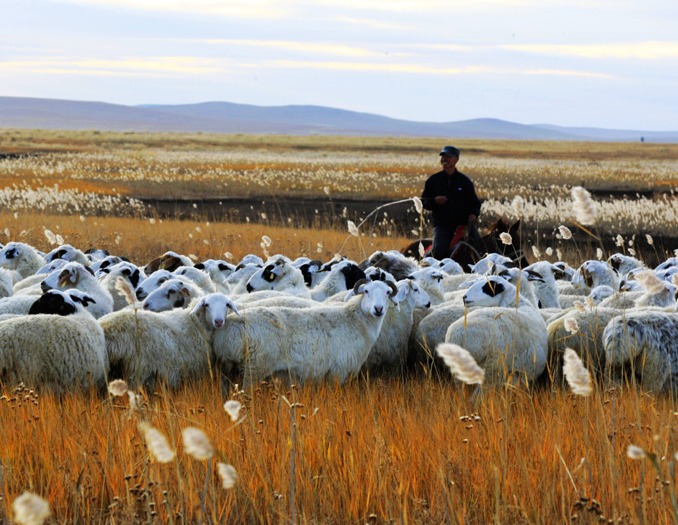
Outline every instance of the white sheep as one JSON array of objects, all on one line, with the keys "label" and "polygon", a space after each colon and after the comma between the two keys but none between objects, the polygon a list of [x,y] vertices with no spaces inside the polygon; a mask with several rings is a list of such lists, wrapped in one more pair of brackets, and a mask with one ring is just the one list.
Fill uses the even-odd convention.
[{"label": "white sheep", "polygon": [[470,307],[483,307],[473,309],[463,318],[456,321],[449,326],[444,342],[456,344],[467,350],[484,370],[486,383],[503,383],[512,378],[531,384],[539,377],[546,367],[548,352],[546,325],[537,308],[519,294],[515,287],[499,276],[488,276],[487,281],[477,283],[470,288],[464,297],[464,303]]},{"label": "white sheep", "polygon": [[45,277],[53,272],[62,268],[68,262],[62,259],[56,259],[42,266],[36,273],[25,278],[19,281],[14,285],[13,290],[15,295],[21,294],[36,295],[42,294],[41,284]]},{"label": "white sheep", "polygon": [[173,251],[168,251],[160,256],[153,259],[144,266],[143,270],[146,275],[149,275],[157,270],[162,269],[167,270],[171,272],[181,266],[193,266],[193,263],[189,257],[177,253]]},{"label": "white sheep", "polygon": [[355,262],[345,259],[330,266],[327,270],[322,269],[317,273],[325,275],[317,285],[313,286],[310,291],[311,298],[317,301],[323,301],[336,294],[350,290],[354,288],[355,283],[366,277],[365,273]]},{"label": "white sheep", "polygon": [[539,308],[561,308],[557,282],[563,274],[561,268],[554,264],[547,261],[538,261],[524,268],[533,284]]},{"label": "white sheep", "polygon": [[437,345],[444,342],[447,329],[452,323],[464,316],[467,310],[462,301],[456,302],[445,302],[437,305],[427,310],[428,313],[417,322],[413,322],[413,329],[410,336],[408,356],[409,369],[423,363],[428,369],[438,361],[435,351]]},{"label": "white sheep", "polygon": [[176,269],[171,273],[174,275],[190,281],[203,291],[203,294],[213,293],[217,291],[215,283],[207,272],[198,268],[191,266],[182,266]]},{"label": "white sheep", "polygon": [[256,263],[247,263],[242,265],[238,265],[235,270],[228,278],[223,281],[221,288],[232,297],[236,297],[240,295],[248,293],[247,288],[247,284],[250,277],[264,266]]},{"label": "white sheep", "polygon": [[135,287],[135,294],[138,301],[143,301],[151,292],[159,287],[164,282],[174,277],[171,271],[159,269],[148,275]]},{"label": "white sheep", "polygon": [[11,297],[14,293],[14,277],[13,272],[3,268],[0,268],[0,298]]},{"label": "white sheep", "polygon": [[33,247],[27,244],[19,242],[8,242],[0,251],[0,268],[5,268],[14,272],[14,281],[15,283],[27,277],[36,273],[40,268],[46,264],[44,257]]},{"label": "white sheep", "polygon": [[669,268],[678,266],[678,256],[674,256],[667,259],[655,267],[655,271],[660,271],[665,270]]},{"label": "white sheep", "polygon": [[564,261],[557,261],[552,264],[557,269],[555,276],[557,280],[571,281],[574,275],[575,271],[574,269],[570,267],[568,263]]},{"label": "white sheep", "polygon": [[267,261],[263,268],[258,269],[247,281],[246,288],[249,293],[258,291],[273,290],[311,299],[311,293],[307,286],[302,271],[293,265],[289,259],[281,255],[277,255]]},{"label": "white sheep", "polygon": [[47,276],[42,282],[41,286],[44,292],[51,289],[66,290],[77,289],[92,297],[94,302],[88,307],[88,311],[97,319],[113,311],[113,299],[110,293],[94,275],[91,269],[77,262],[69,262],[59,270]]},{"label": "white sheep", "polygon": [[130,262],[124,261],[112,265],[108,265],[100,270],[98,277],[101,283],[110,294],[113,300],[113,310],[119,310],[132,304],[130,301],[131,297],[119,288],[119,279],[123,279],[129,286],[130,290],[134,291],[144,277],[140,269]]},{"label": "white sheep", "polygon": [[534,306],[539,308],[539,302],[535,290],[535,283],[539,282],[543,282],[543,277],[517,268],[510,268],[499,271],[498,275],[502,277],[512,284],[518,289],[520,294],[530,302]]},{"label": "white sheep", "polygon": [[61,259],[67,262],[78,262],[84,266],[90,266],[91,260],[85,253],[69,244],[64,244],[52,250],[44,256],[45,259],[48,263],[58,259]]},{"label": "white sheep", "polygon": [[383,269],[392,275],[397,281],[406,277],[406,276],[419,269],[416,261],[412,258],[406,256],[395,250],[389,251],[376,251],[366,260],[360,263],[361,269],[365,270],[369,267],[373,267]]},{"label": "white sheep", "polygon": [[488,253],[474,264],[468,266],[470,267],[472,273],[484,275],[497,273],[502,270],[515,266],[511,258],[497,253]]},{"label": "white sheep", "polygon": [[324,264],[318,260],[313,260],[308,257],[302,256],[291,262],[293,266],[299,269],[303,274],[305,282],[308,287],[312,287],[319,283],[322,278],[323,277],[318,275]]},{"label": "white sheep", "polygon": [[572,282],[574,286],[585,289],[587,294],[596,286],[603,285],[608,285],[617,290],[619,289],[620,279],[619,274],[606,262],[595,260],[587,260],[579,267],[578,271],[573,278]]},{"label": "white sheep", "polygon": [[445,301],[442,288],[441,283],[445,276],[441,271],[433,266],[429,266],[416,271],[407,276],[408,278],[413,280],[419,284],[427,293],[430,299],[431,305],[437,305]]},{"label": "white sheep", "polygon": [[587,296],[590,300],[592,304],[596,305],[600,305],[604,301],[617,293],[611,286],[602,284],[604,285],[599,285],[591,289],[590,293]]},{"label": "white sheep", "polygon": [[42,294],[37,295],[35,294],[20,294],[0,299],[0,315],[7,315],[11,314],[18,315],[27,315],[30,309],[33,304]]},{"label": "white sheep", "polygon": [[605,365],[605,357],[603,345],[603,331],[610,320],[621,313],[620,309],[598,306],[594,308],[584,307],[570,309],[548,323],[547,330],[549,359],[548,364],[548,374],[554,382],[562,382],[562,369],[565,350],[570,347],[577,353],[594,377],[602,377]]},{"label": "white sheep", "polygon": [[632,256],[619,253],[615,253],[607,259],[608,264],[621,276],[625,276],[631,271],[641,269],[645,266],[642,261]]},{"label": "white sheep", "polygon": [[603,333],[603,341],[606,363],[613,378],[629,374],[637,379],[644,388],[656,392],[668,390],[675,391],[678,387],[678,313],[674,310],[646,309],[626,312],[611,319]]},{"label": "white sheep", "polygon": [[203,290],[191,282],[182,279],[174,278],[163,282],[158,288],[150,292],[141,303],[141,307],[145,310],[156,312],[168,311],[177,308],[188,308],[190,304],[198,298],[204,296]]},{"label": "white sheep", "polygon": [[431,305],[429,297],[425,290],[412,279],[406,279],[399,280],[396,285],[398,291],[393,300],[396,306],[388,309],[379,335],[368,356],[363,368],[371,373],[383,374],[402,373],[407,365],[409,340],[412,329],[415,309],[428,309]]},{"label": "white sheep", "polygon": [[223,283],[235,270],[235,265],[223,260],[207,259],[196,264],[194,267],[205,271],[210,277],[218,291],[224,291]]},{"label": "white sheep", "polygon": [[123,377],[133,388],[144,386],[152,389],[157,379],[165,380],[170,387],[175,388],[188,379],[204,377],[209,371],[214,333],[225,327],[228,308],[237,313],[237,308],[228,296],[219,292],[202,296],[192,308],[157,313],[149,311],[128,309],[121,310],[102,317],[99,322],[103,329],[112,378]]},{"label": "white sheep", "polygon": [[456,261],[448,257],[441,260],[436,259],[432,257],[426,257],[419,261],[419,266],[422,268],[435,268],[444,272],[449,275],[456,275],[464,273],[462,266]]},{"label": "white sheep", "polygon": [[344,303],[320,303],[316,307],[303,309],[285,308],[253,308],[243,311],[240,317],[232,319],[225,328],[215,334],[214,349],[216,359],[226,373],[235,368],[242,372],[244,384],[252,384],[276,374],[282,374],[302,381],[319,380],[328,376],[343,382],[350,376],[359,372],[378,336],[392,296],[398,292],[394,285],[381,281],[357,282],[354,296]]},{"label": "white sheep", "polygon": [[22,382],[37,387],[46,387],[60,393],[71,389],[96,387],[100,391],[104,391],[107,381],[108,362],[105,351],[103,331],[96,320],[75,300],[69,294],[59,291],[49,291],[39,299],[40,305],[34,312],[48,311],[60,314],[34,313],[0,321],[0,382],[7,381],[14,383]]},{"label": "white sheep", "polygon": [[234,301],[240,311],[250,308],[257,307],[276,307],[299,308],[310,308],[318,305],[318,301],[310,298],[299,297],[282,292],[270,291],[262,291],[243,295],[237,297]]}]

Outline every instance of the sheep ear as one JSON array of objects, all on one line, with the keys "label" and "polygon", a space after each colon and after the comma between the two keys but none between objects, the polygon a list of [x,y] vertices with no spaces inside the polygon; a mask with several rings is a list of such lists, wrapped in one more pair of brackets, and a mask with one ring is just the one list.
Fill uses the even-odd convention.
[{"label": "sheep ear", "polygon": [[[412,288],[414,281],[410,280],[404,280],[403,284],[399,287],[395,286],[396,292],[391,291],[389,294],[390,299],[395,305],[399,305],[406,297],[409,292]],[[388,283],[390,285],[394,285],[389,280]]]},{"label": "sheep ear", "polygon": [[491,297],[494,297],[502,293],[505,289],[504,285],[497,281],[488,281],[483,285],[482,289],[485,294]]},{"label": "sheep ear", "polygon": [[530,281],[545,282],[543,277],[540,273],[533,270],[525,270],[528,276],[528,281]]},{"label": "sheep ear", "polygon": [[229,307],[236,315],[240,316],[238,309],[236,305],[233,301],[229,299],[226,304],[228,310]]},{"label": "sheep ear", "polygon": [[58,284],[63,287],[70,283],[75,284],[77,280],[75,276],[75,272],[72,272],[65,268],[59,275]]},{"label": "sheep ear", "polygon": [[191,312],[192,314],[196,313],[201,309],[205,307],[206,303],[205,296],[198,301],[194,307]]}]

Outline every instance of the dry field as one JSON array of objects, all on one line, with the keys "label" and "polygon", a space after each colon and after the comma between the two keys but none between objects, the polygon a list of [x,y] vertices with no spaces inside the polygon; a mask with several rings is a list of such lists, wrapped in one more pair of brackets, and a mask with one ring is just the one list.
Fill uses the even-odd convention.
[{"label": "dry field", "polygon": [[[138,392],[120,397],[76,393],[62,398],[27,387],[0,385],[0,524],[13,518],[12,504],[26,490],[40,495],[50,503],[52,523],[302,523],[306,524],[423,523],[497,524],[608,523],[652,524],[677,522],[676,481],[678,410],[674,398],[641,391],[634,385],[597,387],[591,397],[579,397],[558,386],[528,391],[509,387],[479,393],[452,382],[446,373],[422,368],[403,380],[358,377],[345,385],[327,384],[290,387],[275,381],[247,391],[222,387],[216,379],[174,391]],[[327,259],[338,253],[360,260],[378,249],[398,248],[421,231],[416,214],[404,225],[379,209],[379,224],[365,223],[358,238],[347,233],[345,221],[361,217],[273,220],[254,209],[249,222],[229,223],[199,217],[178,221],[151,213],[132,198],[228,198],[253,196],[273,201],[278,195],[393,201],[419,195],[425,176],[435,170],[440,140],[118,134],[4,131],[0,136],[0,193],[0,242],[19,240],[47,251],[62,242],[83,248],[102,247],[142,264],[169,248],[199,259],[229,257],[236,261],[247,253],[301,255]],[[575,267],[602,247],[662,258],[678,245],[659,246],[655,239],[673,238],[677,221],[678,145],[478,142],[462,141],[462,170],[473,176],[486,203],[485,216],[522,217],[527,244],[545,258],[563,258]],[[583,183],[595,194],[599,218],[590,233],[568,242],[553,235],[561,223],[576,231],[568,187]],[[214,451],[201,461],[180,434],[187,426],[202,429]],[[150,424],[165,436],[171,461],[162,464],[158,443],[145,441],[142,423]],[[223,488],[218,464],[232,464],[238,476],[234,488]],[[230,398],[244,405],[235,422],[222,406]],[[635,460],[627,455],[629,445],[641,446],[646,456]],[[627,192],[627,199],[604,197],[604,192]]]}]

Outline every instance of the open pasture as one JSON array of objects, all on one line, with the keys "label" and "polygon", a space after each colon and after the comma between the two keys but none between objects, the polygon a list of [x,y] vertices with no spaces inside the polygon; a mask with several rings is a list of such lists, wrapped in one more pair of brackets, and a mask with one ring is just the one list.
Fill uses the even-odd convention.
[{"label": "open pasture", "polygon": [[[175,390],[137,391],[120,397],[74,394],[60,398],[31,388],[0,385],[0,523],[13,518],[12,503],[26,490],[40,495],[50,502],[51,523],[356,523],[550,524],[555,523],[673,523],[678,515],[676,478],[678,411],[674,397],[645,392],[636,385],[597,385],[591,397],[578,397],[557,385],[529,391],[509,386],[484,391],[480,396],[452,381],[447,373],[423,368],[404,380],[360,376],[343,385],[329,383],[295,387],[273,380],[245,390],[234,385],[225,390],[216,378]],[[175,220],[146,208],[141,198],[170,198],[186,213],[183,199],[230,199],[250,196],[273,202],[280,195],[334,199],[373,199],[378,205],[419,195],[425,176],[435,170],[440,140],[367,138],[174,135],[5,131],[0,136],[1,242],[22,241],[48,252],[58,244],[105,248],[141,264],[170,249],[199,260],[222,257],[235,262],[247,254],[305,256],[326,260],[338,253],[359,261],[377,250],[398,249],[429,230],[412,209],[396,220],[385,206],[361,226],[359,237],[348,233],[347,220],[360,224],[365,215],[319,213],[301,221],[287,209],[272,217],[254,208],[242,222],[224,222],[206,217],[190,204],[186,220]],[[485,202],[485,225],[498,216],[522,220],[527,258],[563,259],[575,267],[584,260],[620,251],[646,258],[666,258],[678,245],[674,238],[677,221],[678,146],[648,144],[528,143],[457,141],[464,153],[459,167],[473,177]],[[599,215],[586,233],[574,223],[569,187],[583,184],[592,191]],[[214,448],[208,459],[195,459],[180,432],[188,426],[202,429]],[[141,423],[159,429],[173,458],[162,464]],[[238,476],[234,488],[224,489],[218,463],[231,464]],[[222,407],[231,398],[244,406],[234,422]],[[576,232],[571,241],[556,236],[561,223]]]}]

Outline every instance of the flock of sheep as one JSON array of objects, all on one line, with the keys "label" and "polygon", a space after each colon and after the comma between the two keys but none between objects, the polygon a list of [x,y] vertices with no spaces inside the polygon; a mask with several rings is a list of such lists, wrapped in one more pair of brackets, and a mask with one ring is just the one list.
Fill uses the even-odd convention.
[{"label": "flock of sheep", "polygon": [[158,380],[174,389],[185,382],[219,374],[247,385],[276,375],[303,383],[331,378],[341,382],[357,374],[405,374],[437,363],[436,348],[441,343],[453,343],[467,350],[485,372],[485,383],[560,381],[565,348],[574,348],[595,377],[617,380],[636,379],[646,390],[670,391],[678,378],[678,258],[672,257],[652,270],[633,257],[615,253],[608,261],[588,260],[575,270],[564,263],[538,261],[520,270],[501,254],[488,254],[466,272],[452,260],[425,259],[419,262],[395,252],[377,252],[361,263],[338,257],[325,263],[304,257],[293,260],[279,254],[265,261],[250,254],[236,264],[212,259],[194,265],[189,258],[170,251],[142,266],[100,250],[82,251],[67,244],[45,254],[24,243],[10,242],[0,249],[0,385],[20,382],[61,392],[79,388],[105,389],[110,379],[123,378],[134,388],[154,388]]}]

